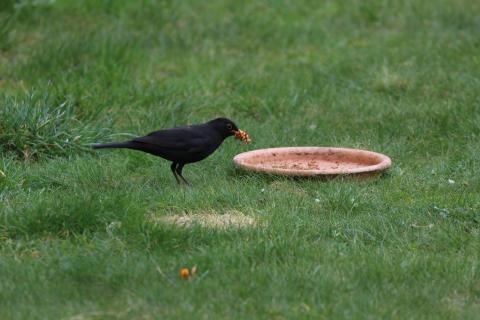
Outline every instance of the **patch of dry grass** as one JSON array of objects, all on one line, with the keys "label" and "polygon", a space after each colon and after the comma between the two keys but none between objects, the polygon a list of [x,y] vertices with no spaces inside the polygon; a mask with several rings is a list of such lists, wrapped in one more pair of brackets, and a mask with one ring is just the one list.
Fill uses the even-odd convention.
[{"label": "patch of dry grass", "polygon": [[210,210],[206,211],[197,211],[186,214],[180,214],[157,217],[152,218],[157,223],[173,224],[186,227],[199,226],[207,228],[219,229],[251,227],[256,225],[256,220],[253,218],[246,215],[240,211],[236,210],[228,210],[221,212],[214,210]]}]

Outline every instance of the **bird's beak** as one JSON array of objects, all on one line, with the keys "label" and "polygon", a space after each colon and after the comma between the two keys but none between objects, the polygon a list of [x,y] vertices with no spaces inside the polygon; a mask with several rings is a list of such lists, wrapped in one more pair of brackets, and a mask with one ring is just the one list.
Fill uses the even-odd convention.
[{"label": "bird's beak", "polygon": [[242,130],[238,129],[239,130],[234,130],[232,131],[234,135],[235,139],[241,140],[242,141],[247,144],[251,142],[251,139],[247,132],[246,132]]}]

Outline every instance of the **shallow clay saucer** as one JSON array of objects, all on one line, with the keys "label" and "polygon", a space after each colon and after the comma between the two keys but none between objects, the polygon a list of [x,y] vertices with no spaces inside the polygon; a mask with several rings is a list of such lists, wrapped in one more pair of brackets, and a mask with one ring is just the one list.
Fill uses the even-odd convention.
[{"label": "shallow clay saucer", "polygon": [[391,159],[385,155],[365,150],[345,148],[321,147],[284,147],[280,148],[275,148],[261,149],[238,154],[233,160],[236,166],[249,171],[290,176],[325,176],[348,175],[374,175],[386,169],[391,166]]}]

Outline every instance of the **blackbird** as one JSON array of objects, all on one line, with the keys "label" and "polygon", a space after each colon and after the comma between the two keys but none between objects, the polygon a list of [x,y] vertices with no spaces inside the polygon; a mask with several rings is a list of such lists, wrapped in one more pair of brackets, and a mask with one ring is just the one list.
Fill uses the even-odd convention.
[{"label": "blackbird", "polygon": [[225,138],[232,136],[247,143],[251,141],[247,133],[238,129],[234,122],[226,118],[218,118],[202,124],[159,130],[142,137],[138,137],[128,141],[92,145],[92,149],[117,148],[123,148],[141,151],[172,161],[171,168],[177,182],[180,184],[179,176],[185,184],[189,184],[186,179],[182,176],[182,170],[185,164],[197,162],[203,160],[211,154],[221,145]]}]

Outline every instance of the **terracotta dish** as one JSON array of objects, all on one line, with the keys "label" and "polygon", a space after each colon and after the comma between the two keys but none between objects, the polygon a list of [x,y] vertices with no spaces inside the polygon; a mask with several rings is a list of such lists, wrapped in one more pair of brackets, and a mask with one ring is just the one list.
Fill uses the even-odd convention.
[{"label": "terracotta dish", "polygon": [[391,159],[387,156],[382,154],[364,150],[344,148],[320,147],[283,147],[279,148],[260,149],[239,154],[232,159],[236,166],[249,171],[283,175],[290,176],[316,176],[357,175],[373,175],[386,169],[391,166]]}]

